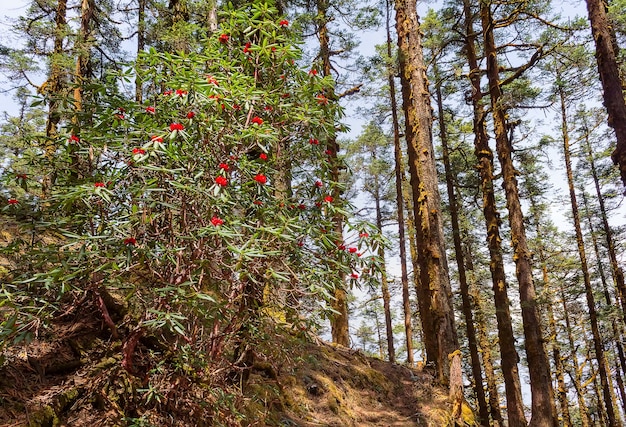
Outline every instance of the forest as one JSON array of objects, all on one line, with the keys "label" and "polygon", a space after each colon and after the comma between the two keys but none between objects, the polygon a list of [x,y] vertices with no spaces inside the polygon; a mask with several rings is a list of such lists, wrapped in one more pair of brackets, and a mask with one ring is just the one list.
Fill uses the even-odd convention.
[{"label": "forest", "polygon": [[[14,4],[0,25],[0,88],[4,101],[0,137],[0,425],[90,426],[383,426],[618,427],[626,424],[626,286],[623,272],[626,229],[626,0],[451,0],[418,3],[405,0],[25,0]],[[365,415],[366,409],[345,409],[358,391],[398,409],[398,417]],[[328,396],[328,408],[319,409],[320,396]]]}]

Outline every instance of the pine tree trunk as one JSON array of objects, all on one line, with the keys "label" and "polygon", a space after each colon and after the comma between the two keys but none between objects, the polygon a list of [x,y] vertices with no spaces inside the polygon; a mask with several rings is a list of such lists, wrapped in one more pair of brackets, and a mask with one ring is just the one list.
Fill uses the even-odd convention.
[{"label": "pine tree trunk", "polygon": [[[583,188],[582,190],[583,206],[586,212],[586,217],[588,222],[589,232],[591,236],[596,259],[598,272],[603,288],[605,300],[607,307],[613,307],[613,302],[610,293],[603,264],[598,241],[594,227],[586,194]],[[626,392],[621,373],[626,371],[626,359],[622,345],[622,336],[616,319],[612,319],[611,323],[613,335],[612,340],[616,350],[619,363],[615,361],[615,374],[619,392],[622,403],[622,408],[626,408]],[[617,401],[614,407],[618,408]]]},{"label": "pine tree trunk", "polygon": [[[395,363],[395,352],[392,321],[390,302],[390,295],[387,280],[385,257],[385,253],[383,245],[379,245],[378,255],[381,260],[381,287],[383,302],[385,320],[388,358],[391,363]],[[375,192],[375,197],[376,223],[379,233],[383,234],[382,225],[382,216],[380,200],[380,188],[378,176],[377,174],[374,178]]]},{"label": "pine tree trunk", "polygon": [[400,0],[395,3],[396,11],[396,26],[398,37],[399,61],[402,87],[403,107],[405,114],[406,136],[416,228],[418,262],[420,269],[420,286],[418,292],[418,299],[424,334],[424,343],[428,361],[435,363],[439,381],[443,384],[449,384],[450,374],[448,356],[454,353],[459,347],[454,320],[444,244],[441,210],[431,131],[431,110],[416,7],[415,2]]},{"label": "pine tree trunk", "polygon": [[392,50],[390,24],[390,4],[387,0],[386,9],[386,35],[387,55],[389,60],[388,75],[389,94],[392,118],[394,147],[396,202],[397,207],[399,255],[400,261],[405,337],[407,353],[407,362],[409,366],[414,366],[413,343],[413,336],[408,276],[406,246],[403,191],[404,171],[401,145],[400,142],[400,130],[396,97],[395,81],[394,76],[395,72],[391,64]]},{"label": "pine tree trunk", "polygon": [[624,185],[626,185],[626,104],[622,90],[622,84],[619,73],[619,68],[616,60],[617,56],[613,46],[610,25],[606,12],[604,0],[586,0],[589,20],[591,24],[591,29],[596,47],[596,58],[603,90],[604,104],[608,114],[608,125],[614,129],[617,141],[616,147],[612,154],[613,161],[619,167]]},{"label": "pine tree trunk", "polygon": [[602,337],[601,338],[590,275],[585,250],[579,213],[572,172],[567,118],[566,114],[565,99],[562,89],[559,90],[562,118],[562,132],[564,156],[571,204],[577,244],[583,278],[591,328],[596,359],[598,363],[598,367],[608,421],[609,427],[618,427],[618,424],[611,397],[611,386],[608,375],[606,358],[604,352]]},{"label": "pine tree trunk", "polygon": [[626,325],[626,286],[623,271],[619,265],[617,258],[613,233],[609,224],[606,208],[600,187],[600,183],[595,163],[593,151],[589,139],[588,131],[584,139],[588,162],[589,162],[597,198],[599,204],[603,230],[607,245],[608,252],[613,280],[615,284],[617,296],[621,306],[624,322]]},{"label": "pine tree trunk", "polygon": [[511,426],[526,426],[518,367],[519,357],[516,350],[515,341],[510,313],[510,308],[499,229],[500,225],[500,220],[496,205],[493,179],[493,154],[489,146],[487,132],[485,126],[485,114],[482,100],[481,75],[476,54],[472,14],[469,0],[464,0],[464,11],[467,35],[465,49],[470,69],[470,78],[472,85],[472,99],[474,115],[473,119],[475,138],[474,142],[483,198],[483,212],[486,224],[488,246],[490,257],[490,268],[492,279],[500,348],[501,354],[501,367],[504,380],[507,405],[507,417]]},{"label": "pine tree trunk", "polygon": [[[465,320],[467,337],[469,346],[475,396],[478,404],[480,420],[483,425],[488,425],[488,409],[484,390],[482,373],[475,328],[469,292],[469,287],[466,273],[459,219],[459,208],[455,192],[454,179],[454,174],[450,163],[448,141],[440,81],[438,80],[435,84],[438,118],[444,165],[453,239],[459,279],[460,292],[462,300],[462,308]],[[437,65],[434,66],[435,78],[439,79]]]},{"label": "pine tree trunk", "polygon": [[554,404],[554,397],[551,380],[550,367],[544,347],[539,313],[537,307],[535,291],[532,274],[531,255],[527,244],[522,212],[512,157],[512,149],[507,133],[506,113],[502,108],[496,45],[493,32],[494,24],[491,14],[491,8],[489,2],[481,2],[480,6],[488,77],[497,154],[501,165],[505,193],[506,197],[517,278],[519,284],[520,300],[525,339],[525,346],[529,369],[532,400],[532,414],[529,426],[534,427],[546,427],[558,425]]},{"label": "pine tree trunk", "polygon": [[583,386],[581,373],[582,373],[578,359],[577,348],[572,329],[565,292],[562,284],[559,289],[559,294],[563,310],[563,318],[564,318],[570,351],[570,357],[567,359],[571,361],[574,374],[572,375],[569,371],[570,378],[574,386],[576,393],[581,423],[581,427],[589,427],[593,425],[588,408],[585,401],[586,387]]},{"label": "pine tree trunk", "polygon": [[58,0],[55,16],[55,27],[54,46],[52,55],[50,59],[50,71],[48,79],[44,87],[40,88],[41,92],[48,97],[48,114],[46,122],[46,142],[44,148],[44,155],[49,164],[50,171],[43,177],[42,186],[43,197],[45,198],[49,195],[56,176],[53,165],[56,154],[57,145],[56,140],[58,136],[58,125],[62,119],[59,110],[59,98],[65,86],[65,73],[63,68],[64,44],[67,22],[67,0]]},{"label": "pine tree trunk", "polygon": [[[334,299],[330,306],[339,314],[333,314],[331,318],[331,328],[332,342],[344,346],[348,347],[350,343],[348,316],[347,294],[344,284],[345,276],[341,273],[337,273],[342,276],[341,285],[337,287],[334,292]],[[322,62],[322,73],[324,77],[331,77],[330,44],[328,30],[326,26],[328,21],[327,12],[329,5],[327,0],[317,0],[317,30],[320,46],[320,52],[319,56]],[[329,159],[331,166],[331,177],[332,181],[338,183],[340,178],[340,174],[338,154],[339,148],[336,138],[333,133],[327,140],[327,149],[329,153]],[[333,219],[334,227],[334,235],[343,241],[343,223],[340,215],[336,215]],[[338,200],[341,196],[341,192],[338,185],[332,187],[332,197]],[[331,89],[327,96],[330,101],[335,103],[336,99],[335,92]]]}]

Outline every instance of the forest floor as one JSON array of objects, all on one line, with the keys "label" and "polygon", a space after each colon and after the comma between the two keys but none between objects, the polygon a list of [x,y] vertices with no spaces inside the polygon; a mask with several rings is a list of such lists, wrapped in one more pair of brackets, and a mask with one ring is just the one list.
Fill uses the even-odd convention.
[{"label": "forest floor", "polygon": [[[76,316],[72,321],[59,322],[28,345],[8,347],[0,356],[4,361],[0,369],[0,426],[215,426],[264,425],[309,427],[318,426],[447,426],[447,396],[430,373],[366,357],[363,353],[308,339],[276,335],[271,346],[282,348],[274,355],[257,358],[245,387],[235,384],[222,388],[196,373],[185,374],[164,364],[157,369],[143,369],[143,375],[130,375],[122,368],[123,348],[120,341],[114,342],[92,312]],[[136,365],[140,372],[142,361],[154,359],[148,343],[140,343],[136,351]]]}]

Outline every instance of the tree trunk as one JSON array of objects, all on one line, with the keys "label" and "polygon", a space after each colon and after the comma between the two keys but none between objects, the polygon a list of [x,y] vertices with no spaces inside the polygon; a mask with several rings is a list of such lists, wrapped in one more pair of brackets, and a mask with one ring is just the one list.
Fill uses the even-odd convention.
[{"label": "tree trunk", "polygon": [[590,141],[588,132],[586,132],[584,140],[587,157],[589,163],[596,192],[596,196],[599,204],[603,230],[607,245],[608,252],[613,280],[615,284],[617,297],[620,302],[622,310],[622,317],[626,325],[626,286],[623,271],[619,265],[617,258],[613,233],[609,224],[607,212],[600,186],[600,182],[595,164],[594,156]]},{"label": "tree trunk", "polygon": [[[466,328],[474,386],[474,390],[479,410],[480,422],[484,425],[488,425],[489,414],[483,385],[482,371],[470,298],[470,292],[466,273],[459,218],[459,208],[455,192],[453,173],[449,156],[448,137],[444,115],[443,100],[440,81],[438,80],[435,84],[438,118],[444,165],[454,246],[459,278],[460,293],[462,300],[462,308],[465,320]],[[436,64],[434,70],[436,79],[439,78]]]},{"label": "tree trunk", "polygon": [[622,90],[622,84],[619,73],[619,68],[616,60],[617,54],[614,49],[609,22],[606,12],[604,0],[586,0],[589,20],[591,24],[591,29],[596,47],[596,58],[603,90],[604,104],[608,114],[608,125],[614,129],[617,141],[616,147],[611,156],[615,164],[619,167],[623,183],[626,185],[626,104]]},{"label": "tree trunk", "polygon": [[401,270],[401,276],[405,337],[407,353],[407,362],[410,366],[414,366],[413,345],[413,335],[408,277],[405,228],[403,187],[404,171],[401,145],[400,142],[400,132],[394,75],[396,75],[391,64],[392,50],[391,42],[390,19],[389,13],[391,6],[387,0],[386,9],[386,21],[387,53],[389,62],[388,69],[388,75],[389,93],[393,127],[395,171],[395,178],[396,198],[398,225],[398,236],[399,254]]},{"label": "tree trunk", "polygon": [[472,99],[474,115],[473,119],[475,138],[474,142],[483,198],[483,212],[485,219],[495,306],[498,329],[499,344],[501,353],[501,367],[505,385],[508,423],[511,427],[526,426],[518,367],[519,357],[516,350],[516,344],[512,325],[501,241],[499,230],[500,220],[496,205],[493,179],[493,154],[489,146],[487,131],[485,127],[485,114],[482,100],[481,75],[476,54],[473,24],[473,17],[469,0],[464,0],[464,11],[467,36],[465,50],[470,70],[470,78],[472,85]]},{"label": "tree trunk", "polygon": [[396,11],[396,26],[398,37],[399,59],[406,130],[406,136],[416,228],[418,262],[420,269],[420,286],[418,292],[418,299],[424,334],[424,343],[428,361],[435,363],[439,381],[443,384],[449,384],[450,372],[448,357],[459,348],[454,320],[444,243],[441,210],[431,131],[431,110],[417,14],[415,2],[400,0],[395,3]]},{"label": "tree trunk", "polygon": [[[331,333],[333,343],[348,347],[350,342],[348,316],[347,293],[344,283],[346,279],[342,273],[337,273],[342,276],[340,281],[342,285],[337,286],[334,292],[334,299],[330,307],[339,314],[333,314],[331,318]],[[320,52],[319,56],[322,61],[322,73],[325,78],[331,76],[330,47],[330,42],[327,26],[327,12],[329,5],[327,0],[317,0],[317,29],[320,46]],[[327,149],[329,153],[329,159],[331,166],[331,178],[333,182],[338,183],[340,178],[340,172],[338,155],[339,145],[334,135],[330,135],[327,141]],[[338,214],[333,217],[334,229],[334,234],[343,240],[343,224],[341,216]],[[341,192],[338,184],[332,187],[332,197],[338,200],[341,196]],[[331,102],[336,102],[336,96],[332,89],[327,96]]]},{"label": "tree trunk", "polygon": [[[387,347],[388,356],[391,363],[395,363],[395,353],[393,331],[390,302],[390,295],[387,280],[385,257],[385,253],[383,245],[379,245],[378,255],[381,260],[381,287],[383,302],[386,329]],[[382,236],[382,217],[380,199],[380,188],[378,175],[374,176],[375,194],[376,224],[379,232]]]},{"label": "tree trunk", "polygon": [[506,113],[502,108],[496,45],[493,32],[494,24],[491,14],[491,8],[489,2],[480,2],[480,13],[482,22],[487,70],[497,151],[502,170],[503,182],[506,197],[517,278],[519,283],[520,299],[524,331],[526,355],[528,361],[532,399],[532,414],[529,426],[534,427],[558,426],[558,421],[555,412],[553,391],[551,382],[550,367],[544,347],[539,313],[537,308],[535,290],[532,274],[531,255],[527,244],[522,212],[512,158],[512,148],[507,133]]},{"label": "tree trunk", "polygon": [[598,363],[598,367],[608,421],[610,427],[617,427],[618,425],[611,397],[610,385],[608,374],[602,339],[600,332],[593,292],[586,256],[575,189],[574,185],[569,144],[569,137],[565,103],[565,97],[561,87],[559,90],[562,118],[562,132],[564,156],[572,211],[579,257],[581,264],[581,270],[583,278],[591,328],[596,359]]},{"label": "tree trunk", "polygon": [[67,9],[67,0],[58,0],[55,16],[55,30],[53,54],[50,59],[50,73],[45,86],[40,89],[48,98],[48,114],[46,122],[46,142],[44,148],[44,155],[49,164],[48,166],[49,170],[43,178],[42,185],[42,192],[44,198],[48,196],[54,183],[56,174],[55,173],[53,164],[56,154],[57,147],[56,140],[58,136],[58,125],[61,120],[61,116],[59,110],[59,98],[65,86],[65,73],[63,68],[64,44],[67,23],[66,19]]}]

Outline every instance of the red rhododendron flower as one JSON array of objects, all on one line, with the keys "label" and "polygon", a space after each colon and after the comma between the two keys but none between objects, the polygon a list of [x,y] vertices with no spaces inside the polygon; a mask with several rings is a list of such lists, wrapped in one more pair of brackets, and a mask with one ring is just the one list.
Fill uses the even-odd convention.
[{"label": "red rhododendron flower", "polygon": [[269,158],[268,157],[266,153],[262,153],[259,155],[259,159],[265,161]]},{"label": "red rhododendron flower", "polygon": [[104,182],[98,182],[94,183],[94,185],[96,188],[104,188],[106,186]]},{"label": "red rhododendron flower", "polygon": [[324,201],[330,203],[334,201],[332,200],[334,200],[332,196],[329,195],[324,198]]},{"label": "red rhododendron flower", "polygon": [[135,155],[142,155],[146,153],[146,151],[144,149],[140,148],[135,148],[132,150],[132,154]]},{"label": "red rhododendron flower", "polygon": [[265,175],[261,174],[257,174],[256,176],[255,174],[254,180],[260,184],[266,184],[267,180],[267,178]]},{"label": "red rhododendron flower", "polygon": [[151,141],[155,142],[159,142],[161,143],[163,142],[163,138],[159,136],[152,136]]},{"label": "red rhododendron flower", "polygon": [[170,125],[170,129],[173,133],[173,131],[181,131],[185,128],[184,127],[181,123],[173,123]]},{"label": "red rhododendron flower", "polygon": [[214,85],[219,86],[218,82],[216,78],[210,75],[207,75],[207,82]]},{"label": "red rhododendron flower", "polygon": [[228,164],[226,163],[220,163],[219,166],[219,168],[225,171],[229,171],[230,168]]},{"label": "red rhododendron flower", "polygon": [[257,116],[256,116],[252,119],[252,123],[259,125],[262,125],[263,123],[263,119]]},{"label": "red rhododendron flower", "polygon": [[224,44],[228,42],[229,38],[229,35],[227,34],[221,34],[219,37],[219,42]]},{"label": "red rhododendron flower", "polygon": [[286,20],[284,19],[280,21],[279,24],[282,27],[287,27],[289,24],[290,23]]},{"label": "red rhododendron flower", "polygon": [[219,176],[215,178],[215,183],[220,186],[224,187],[228,185],[228,179],[223,176]]},{"label": "red rhododendron flower", "polygon": [[351,253],[355,253],[357,252],[357,248],[355,247],[351,247],[347,249],[349,250],[348,251]]},{"label": "red rhododendron flower", "polygon": [[244,47],[243,51],[245,54],[249,53],[249,48],[251,47],[251,43],[249,42],[247,42]]},{"label": "red rhododendron flower", "polygon": [[72,134],[69,139],[70,142],[76,143],[80,142],[80,138],[77,136]]},{"label": "red rhododendron flower", "polygon": [[180,89],[176,89],[175,93],[177,94],[175,95],[181,96],[181,97],[187,94],[188,92],[184,90]]},{"label": "red rhododendron flower", "polygon": [[319,145],[319,141],[317,139],[313,138],[312,137],[309,141],[310,144],[313,145]]},{"label": "red rhododendron flower", "polygon": [[213,216],[211,220],[211,223],[215,226],[219,226],[224,224],[224,220],[220,218],[217,216]]},{"label": "red rhododendron flower", "polygon": [[327,105],[329,101],[328,102],[328,98],[325,95],[321,94],[320,94],[316,96],[316,97],[318,105]]},{"label": "red rhododendron flower", "polygon": [[355,273],[352,273],[350,277],[353,279],[358,279],[359,277],[359,275]]},{"label": "red rhododendron flower", "polygon": [[146,107],[145,111],[148,113],[153,114],[155,113],[155,107],[151,106],[147,106],[149,107]]},{"label": "red rhododendron flower", "polygon": [[309,75],[315,76],[319,73],[318,72],[316,69],[312,69],[309,71]]},{"label": "red rhododendron flower", "polygon": [[133,245],[133,246],[137,244],[136,238],[132,237],[130,237],[125,239],[124,239],[123,243],[126,245]]},{"label": "red rhododendron flower", "polygon": [[7,201],[8,204],[11,205],[16,205],[20,202],[17,199],[13,198],[9,198]]},{"label": "red rhododendron flower", "polygon": [[315,183],[315,186],[319,188],[321,188],[323,185],[324,184],[320,181],[318,179]]}]

